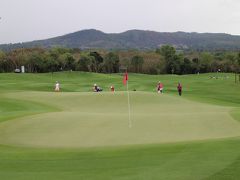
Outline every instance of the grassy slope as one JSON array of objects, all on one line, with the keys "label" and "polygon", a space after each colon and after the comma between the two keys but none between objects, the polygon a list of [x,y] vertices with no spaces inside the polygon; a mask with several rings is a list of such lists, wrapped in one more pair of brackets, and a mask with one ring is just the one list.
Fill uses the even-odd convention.
[{"label": "grassy slope", "polygon": [[[0,179],[67,179],[201,179],[205,178],[214,179],[238,179],[240,170],[240,142],[239,138],[214,141],[207,141],[191,143],[185,143],[165,145],[148,145],[148,146],[113,148],[108,149],[58,150],[21,148],[0,146]],[[14,112],[15,116],[21,116],[25,115],[31,111],[38,113],[42,111],[57,111],[48,107],[44,110],[42,104],[37,107],[33,105],[31,101],[25,103],[26,106],[22,109],[20,99],[13,103],[3,95],[7,92],[18,90],[32,90],[49,91],[52,87],[54,81],[60,79],[64,91],[89,91],[95,81],[105,89],[113,82],[117,89],[123,90],[119,76],[115,75],[110,76],[82,73],[70,74],[54,74],[52,79],[49,74],[31,75],[0,74],[1,104],[0,111],[5,113],[5,119],[1,115],[2,120],[8,120],[10,112]],[[130,89],[136,88],[137,90],[150,91],[154,91],[154,86],[158,80],[163,81],[166,87],[164,91],[175,95],[175,86],[178,81],[183,82],[184,88],[184,97],[225,106],[232,106],[237,108],[231,113],[238,120],[240,116],[237,110],[239,106],[238,102],[240,101],[239,90],[240,86],[233,83],[233,76],[228,79],[209,79],[209,74],[197,76],[156,76],[134,75],[130,75]],[[6,101],[10,105],[2,106]],[[20,106],[16,106],[19,102]]]},{"label": "grassy slope", "polygon": [[[129,77],[129,89],[131,90],[135,89],[138,91],[146,91],[153,92],[155,91],[155,87],[158,81],[162,81],[164,84],[166,93],[176,94],[176,87],[178,82],[183,83],[183,93],[185,93],[188,98],[192,98],[206,102],[227,105],[239,106],[240,97],[239,84],[240,83],[234,84],[234,74],[208,74],[184,76],[168,75],[156,76],[152,75],[132,74]],[[67,73],[41,74],[0,74],[0,91],[18,90],[31,91],[48,91],[53,89],[55,81],[60,81],[63,92],[82,92],[91,91],[92,86],[95,82],[105,90],[109,90],[110,85],[114,85],[117,91],[125,90],[125,88],[122,84],[122,77],[119,75],[110,75],[89,73],[77,72],[65,72]],[[210,79],[209,76],[218,76],[218,79]]]}]

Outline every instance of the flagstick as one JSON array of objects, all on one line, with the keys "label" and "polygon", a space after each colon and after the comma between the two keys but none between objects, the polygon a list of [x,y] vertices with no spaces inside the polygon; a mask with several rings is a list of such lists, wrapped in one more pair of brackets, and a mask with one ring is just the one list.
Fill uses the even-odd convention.
[{"label": "flagstick", "polygon": [[129,124],[129,128],[133,127],[132,126],[131,118],[130,109],[130,100],[129,96],[128,83],[128,79],[127,81],[127,89],[128,103],[128,114]]}]

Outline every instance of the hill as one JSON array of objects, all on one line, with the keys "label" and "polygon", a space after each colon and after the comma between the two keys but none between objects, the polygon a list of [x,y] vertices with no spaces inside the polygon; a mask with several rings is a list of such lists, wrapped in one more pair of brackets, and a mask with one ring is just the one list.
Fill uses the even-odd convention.
[{"label": "hill", "polygon": [[138,49],[143,50],[154,49],[166,44],[172,45],[179,49],[206,50],[240,50],[240,36],[236,36],[228,34],[220,33],[199,33],[173,32],[175,33],[163,32],[148,31],[138,30],[131,30],[121,33],[105,33],[98,30],[92,29],[88,30],[84,30],[44,40],[12,44],[4,44],[0,45],[0,49],[7,51],[14,49],[20,48],[41,47],[48,48],[56,46],[71,48],[90,49],[94,48],[101,49]]}]

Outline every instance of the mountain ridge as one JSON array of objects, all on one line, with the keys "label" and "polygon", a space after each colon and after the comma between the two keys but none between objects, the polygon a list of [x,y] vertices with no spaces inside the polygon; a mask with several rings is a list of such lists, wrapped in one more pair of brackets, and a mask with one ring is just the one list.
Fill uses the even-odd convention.
[{"label": "mountain ridge", "polygon": [[49,48],[57,46],[60,47],[72,48],[89,49],[137,49],[144,50],[155,49],[163,45],[167,44],[172,45],[179,49],[207,50],[240,50],[240,36],[236,35],[232,35],[224,33],[208,33],[186,32],[181,31],[173,32],[160,32],[148,30],[140,30],[136,29],[130,30],[120,33],[105,33],[99,30],[93,29],[86,29],[83,30],[43,40],[37,40],[28,42],[11,44],[1,44],[0,49],[6,51],[15,49],[20,48],[27,48],[38,47]]}]

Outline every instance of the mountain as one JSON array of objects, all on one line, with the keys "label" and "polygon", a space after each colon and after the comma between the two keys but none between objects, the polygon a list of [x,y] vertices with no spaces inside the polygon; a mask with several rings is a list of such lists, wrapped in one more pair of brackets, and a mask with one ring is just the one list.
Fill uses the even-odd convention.
[{"label": "mountain", "polygon": [[90,49],[94,48],[107,49],[139,49],[143,50],[150,49],[154,49],[166,44],[172,45],[179,49],[207,50],[240,50],[240,36],[233,35],[221,33],[199,33],[173,32],[175,33],[163,32],[148,31],[138,30],[131,30],[121,33],[109,33],[109,34],[93,29],[88,30],[84,30],[53,38],[48,39],[22,43],[10,44],[4,44],[0,45],[0,49],[7,51],[18,48],[42,47],[47,48],[58,46],[63,47],[71,48]]}]

